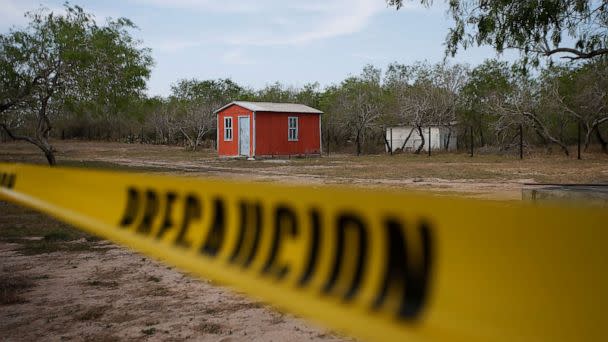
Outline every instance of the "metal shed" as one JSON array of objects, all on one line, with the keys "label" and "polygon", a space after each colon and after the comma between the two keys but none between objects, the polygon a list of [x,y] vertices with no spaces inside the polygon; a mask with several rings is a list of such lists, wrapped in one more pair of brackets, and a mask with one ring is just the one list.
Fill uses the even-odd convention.
[{"label": "metal shed", "polygon": [[232,157],[243,156],[251,158],[258,156],[321,155],[321,122],[320,115],[324,112],[302,104],[234,101],[216,110],[217,120],[217,137],[218,155],[224,157]]},{"label": "metal shed", "polygon": [[[385,136],[388,143],[386,147],[386,152],[394,151],[415,151],[423,141],[417,128],[412,126],[395,126],[385,128]],[[422,133],[424,137],[424,142],[423,151],[428,151],[430,139],[431,150],[440,150],[455,151],[457,147],[457,138],[454,127],[449,127],[436,125],[422,127]]]}]

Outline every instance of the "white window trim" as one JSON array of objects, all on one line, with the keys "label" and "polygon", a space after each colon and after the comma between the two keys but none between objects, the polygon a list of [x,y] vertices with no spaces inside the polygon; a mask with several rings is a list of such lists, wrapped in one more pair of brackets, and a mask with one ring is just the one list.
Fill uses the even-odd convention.
[{"label": "white window trim", "polygon": [[[224,141],[233,141],[234,132],[233,127],[234,129],[234,124],[233,117],[231,116],[228,116],[224,117]],[[230,128],[228,128],[226,123],[227,123],[228,119],[230,119]],[[230,130],[230,138],[227,138],[228,129]]]},{"label": "white window trim", "polygon": [[[298,141],[299,135],[299,119],[300,118],[291,116],[289,117],[288,118],[288,141]],[[295,129],[295,137],[293,140],[290,136],[290,131],[292,130]],[[291,128],[290,124],[292,120],[290,119],[295,119],[295,124],[296,122],[295,128]]]}]

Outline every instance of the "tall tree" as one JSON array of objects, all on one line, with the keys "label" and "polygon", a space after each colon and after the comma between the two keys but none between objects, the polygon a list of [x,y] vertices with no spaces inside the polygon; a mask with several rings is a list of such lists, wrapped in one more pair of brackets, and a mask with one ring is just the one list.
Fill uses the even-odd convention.
[{"label": "tall tree", "polygon": [[543,110],[542,101],[542,87],[539,81],[523,74],[514,74],[513,85],[508,93],[500,96],[493,97],[490,104],[490,107],[497,117],[493,127],[499,135],[502,135],[504,141],[505,137],[517,130],[521,126],[525,126],[532,127],[538,136],[543,140],[558,145],[565,154],[569,156],[569,151],[566,143],[562,136],[556,135],[552,125],[555,121],[556,116]]},{"label": "tall tree", "polygon": [[216,129],[216,118],[214,110],[229,102],[239,99],[245,90],[230,79],[208,80],[200,81],[192,79],[190,80],[182,80],[173,85],[170,105],[174,111],[174,122],[177,128],[187,140],[190,147],[193,151],[198,147],[207,134]]},{"label": "tall tree", "polygon": [[351,77],[342,82],[341,88],[337,97],[341,113],[342,124],[349,129],[351,137],[355,140],[357,156],[362,153],[362,149],[367,133],[377,125],[378,121],[382,114],[382,100],[383,92],[380,82],[381,71],[375,68],[371,65],[367,65],[363,70],[360,76],[355,77]]},{"label": "tall tree", "polygon": [[[0,125],[12,139],[28,141],[41,149],[50,165],[56,164],[55,151],[49,140],[53,119],[69,105],[91,101],[92,97],[99,101],[116,101],[116,97],[112,97],[100,90],[122,85],[117,91],[121,95],[142,91],[145,87],[145,81],[149,75],[152,62],[148,50],[138,48],[126,29],[134,26],[128,19],[111,20],[106,26],[98,26],[91,15],[87,13],[80,7],[65,4],[66,15],[58,15],[45,9],[25,14],[31,20],[25,29],[13,29],[7,34],[0,35],[0,51],[10,51],[9,57],[2,57],[0,74],[12,76],[3,84],[1,104],[13,104],[2,115]],[[120,84],[115,80],[121,80]]]},{"label": "tall tree", "polygon": [[544,72],[541,78],[548,108],[559,113],[563,113],[573,121],[581,125],[585,133],[585,150],[589,147],[594,131],[604,152],[608,152],[608,144],[601,132],[601,125],[608,122],[608,60],[604,58],[586,64],[578,68],[560,67],[550,68]]},{"label": "tall tree", "polygon": [[[541,0],[519,1],[489,0],[449,0],[448,11],[454,22],[446,37],[446,53],[454,56],[460,47],[467,48],[474,45],[491,45],[500,53],[506,49],[516,49],[521,52],[524,65],[530,62],[536,66],[542,57],[557,55],[570,60],[587,59],[608,54],[608,0]],[[398,9],[404,5],[405,0],[386,0],[387,4]],[[430,5],[433,0],[419,0],[426,5]]]},{"label": "tall tree", "polygon": [[419,154],[425,146],[426,141],[422,130],[423,126],[434,125],[441,125],[451,130],[452,126],[455,121],[459,94],[466,81],[468,73],[467,67],[462,65],[450,65],[443,63],[432,65],[425,63],[418,63],[411,66],[396,64],[390,64],[384,81],[395,98],[397,115],[401,123],[412,126],[412,129],[404,141],[402,148],[406,145],[414,130],[417,130],[421,143],[414,153]]},{"label": "tall tree", "polygon": [[458,120],[461,125],[473,128],[479,137],[481,146],[485,146],[490,140],[490,135],[494,134],[493,128],[496,118],[491,111],[490,104],[493,98],[501,96],[506,96],[511,90],[512,85],[511,80],[511,72],[507,63],[494,60],[487,60],[473,69],[466,84],[462,89],[459,115]]}]

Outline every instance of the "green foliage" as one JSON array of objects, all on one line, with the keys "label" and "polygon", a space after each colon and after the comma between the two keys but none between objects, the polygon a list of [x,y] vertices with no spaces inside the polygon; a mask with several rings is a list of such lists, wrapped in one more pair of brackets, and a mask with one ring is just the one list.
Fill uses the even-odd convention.
[{"label": "green foliage", "polygon": [[[487,0],[450,0],[448,10],[454,22],[446,37],[446,53],[454,56],[460,47],[467,48],[474,45],[488,45],[494,47],[499,54],[506,49],[517,49],[521,51],[523,67],[529,64],[538,66],[541,58],[557,54],[569,59],[586,59],[608,54],[608,0],[544,0],[522,1]],[[388,5],[400,9],[406,0],[387,0]],[[421,0],[420,2],[426,5],[432,4],[432,0]]]},{"label": "green foliage", "polygon": [[508,96],[511,92],[513,87],[513,83],[511,71],[507,63],[494,60],[486,60],[480,65],[474,68],[471,72],[468,80],[462,90],[458,113],[458,120],[460,124],[466,127],[472,127],[477,131],[477,135],[480,139],[479,143],[482,147],[488,142],[488,138],[494,133],[494,125],[496,118],[492,111],[490,103],[498,97],[503,97]]},{"label": "green foliage", "polygon": [[[6,132],[15,139],[28,141],[41,149],[45,154],[50,164],[54,164],[54,150],[48,141],[55,119],[75,114],[112,117],[125,112],[132,102],[142,97],[152,64],[149,49],[140,49],[128,30],[136,27],[130,20],[123,18],[112,21],[103,26],[97,25],[92,16],[78,6],[71,6],[67,2],[64,6],[66,14],[58,15],[44,8],[25,14],[30,23],[23,29],[12,29],[6,34],[0,35],[0,73],[3,77],[0,93],[0,113],[4,112],[0,123]],[[24,134],[15,134],[17,130]]]}]

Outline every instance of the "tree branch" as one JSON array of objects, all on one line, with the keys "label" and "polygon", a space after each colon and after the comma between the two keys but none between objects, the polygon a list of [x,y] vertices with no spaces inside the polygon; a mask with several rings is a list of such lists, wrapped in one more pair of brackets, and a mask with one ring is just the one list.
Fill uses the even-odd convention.
[{"label": "tree branch", "polygon": [[14,134],[5,124],[0,124],[0,125],[12,140],[19,140],[26,141],[39,147],[41,147],[40,143],[31,137],[19,135]]},{"label": "tree branch", "polygon": [[545,51],[544,53],[547,57],[557,53],[570,53],[576,56],[563,56],[560,58],[564,58],[572,60],[583,59],[589,59],[597,56],[604,55],[608,55],[608,48],[603,48],[586,52],[572,48],[560,47],[562,48],[557,48]]}]

